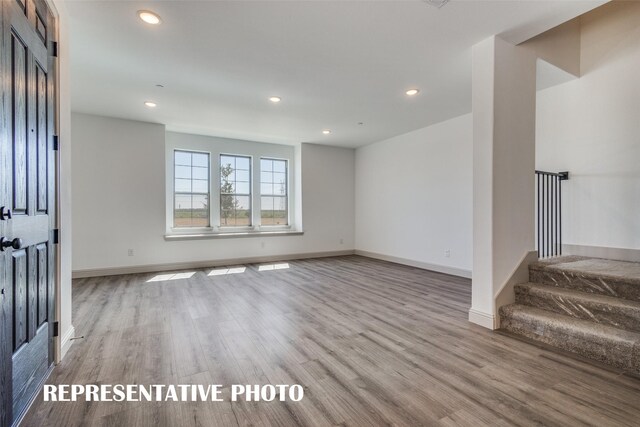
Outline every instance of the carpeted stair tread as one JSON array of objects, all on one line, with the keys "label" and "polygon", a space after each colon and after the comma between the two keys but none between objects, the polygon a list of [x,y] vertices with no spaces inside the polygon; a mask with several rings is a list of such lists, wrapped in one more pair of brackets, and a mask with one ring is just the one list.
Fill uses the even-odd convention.
[{"label": "carpeted stair tread", "polygon": [[546,259],[533,263],[529,267],[529,281],[537,283],[615,297],[636,301],[640,301],[640,263],[573,256]]},{"label": "carpeted stair tread", "polygon": [[640,302],[597,294],[578,291],[572,289],[562,288],[534,283],[526,283],[515,286],[515,293],[516,303],[551,311],[560,314],[632,331],[640,332]]},{"label": "carpeted stair tread", "polygon": [[534,307],[517,304],[500,307],[501,327],[510,332],[589,358],[635,373],[640,373],[640,333],[626,330],[590,321],[575,318]]}]

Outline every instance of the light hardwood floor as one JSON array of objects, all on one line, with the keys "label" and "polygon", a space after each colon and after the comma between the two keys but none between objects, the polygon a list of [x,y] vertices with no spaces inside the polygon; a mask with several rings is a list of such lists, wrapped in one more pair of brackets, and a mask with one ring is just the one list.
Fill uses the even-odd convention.
[{"label": "light hardwood floor", "polygon": [[453,426],[560,425],[628,426],[640,424],[640,379],[564,356],[470,324],[467,320],[471,288],[469,280],[356,256],[287,262],[290,268],[260,272],[254,264],[240,274],[208,276],[209,270],[198,270],[191,278],[149,282],[155,273],[76,280],[73,288],[74,326],[83,339],[76,341],[63,363],[54,370],[49,382],[56,384],[226,384],[225,396],[230,384],[303,384],[306,393],[302,402],[124,403],[46,403],[39,398],[23,423],[29,426],[111,425],[116,426],[356,425]]}]

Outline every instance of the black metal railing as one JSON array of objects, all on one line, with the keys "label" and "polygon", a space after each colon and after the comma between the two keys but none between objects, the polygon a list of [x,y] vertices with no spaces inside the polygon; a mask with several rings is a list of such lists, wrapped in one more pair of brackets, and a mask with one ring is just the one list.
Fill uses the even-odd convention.
[{"label": "black metal railing", "polygon": [[536,170],[536,193],[537,197],[536,212],[537,248],[539,258],[558,256],[562,254],[562,181],[569,179],[569,172],[561,172],[557,173],[541,171]]}]

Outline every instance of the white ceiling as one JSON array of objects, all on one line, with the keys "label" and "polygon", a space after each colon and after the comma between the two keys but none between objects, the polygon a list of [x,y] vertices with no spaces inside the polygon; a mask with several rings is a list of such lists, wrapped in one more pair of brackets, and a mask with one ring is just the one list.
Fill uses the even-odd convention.
[{"label": "white ceiling", "polygon": [[[471,111],[471,46],[495,33],[516,44],[600,5],[603,1],[560,0],[452,1],[439,10],[420,0],[350,1],[113,1],[67,1],[71,19],[72,109],[76,111],[167,124],[167,130],[286,144],[308,142],[355,147],[394,136]],[[160,26],[150,26],[139,21],[136,10],[151,9],[164,19]],[[410,99],[403,92],[416,86],[421,94]],[[142,104],[151,99],[159,105],[151,110]],[[267,101],[273,95],[283,97],[279,105]],[[321,130],[331,128],[332,135],[322,135]]]}]

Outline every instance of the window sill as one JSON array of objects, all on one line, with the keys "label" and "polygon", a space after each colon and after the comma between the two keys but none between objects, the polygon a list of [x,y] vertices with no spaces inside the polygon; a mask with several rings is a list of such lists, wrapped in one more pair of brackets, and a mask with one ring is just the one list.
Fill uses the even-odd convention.
[{"label": "window sill", "polygon": [[272,231],[264,231],[220,232],[191,233],[171,234],[166,234],[163,238],[167,241],[196,240],[209,239],[243,238],[244,237],[260,237],[283,236],[290,236],[303,235],[304,231],[280,230],[276,230]]}]

